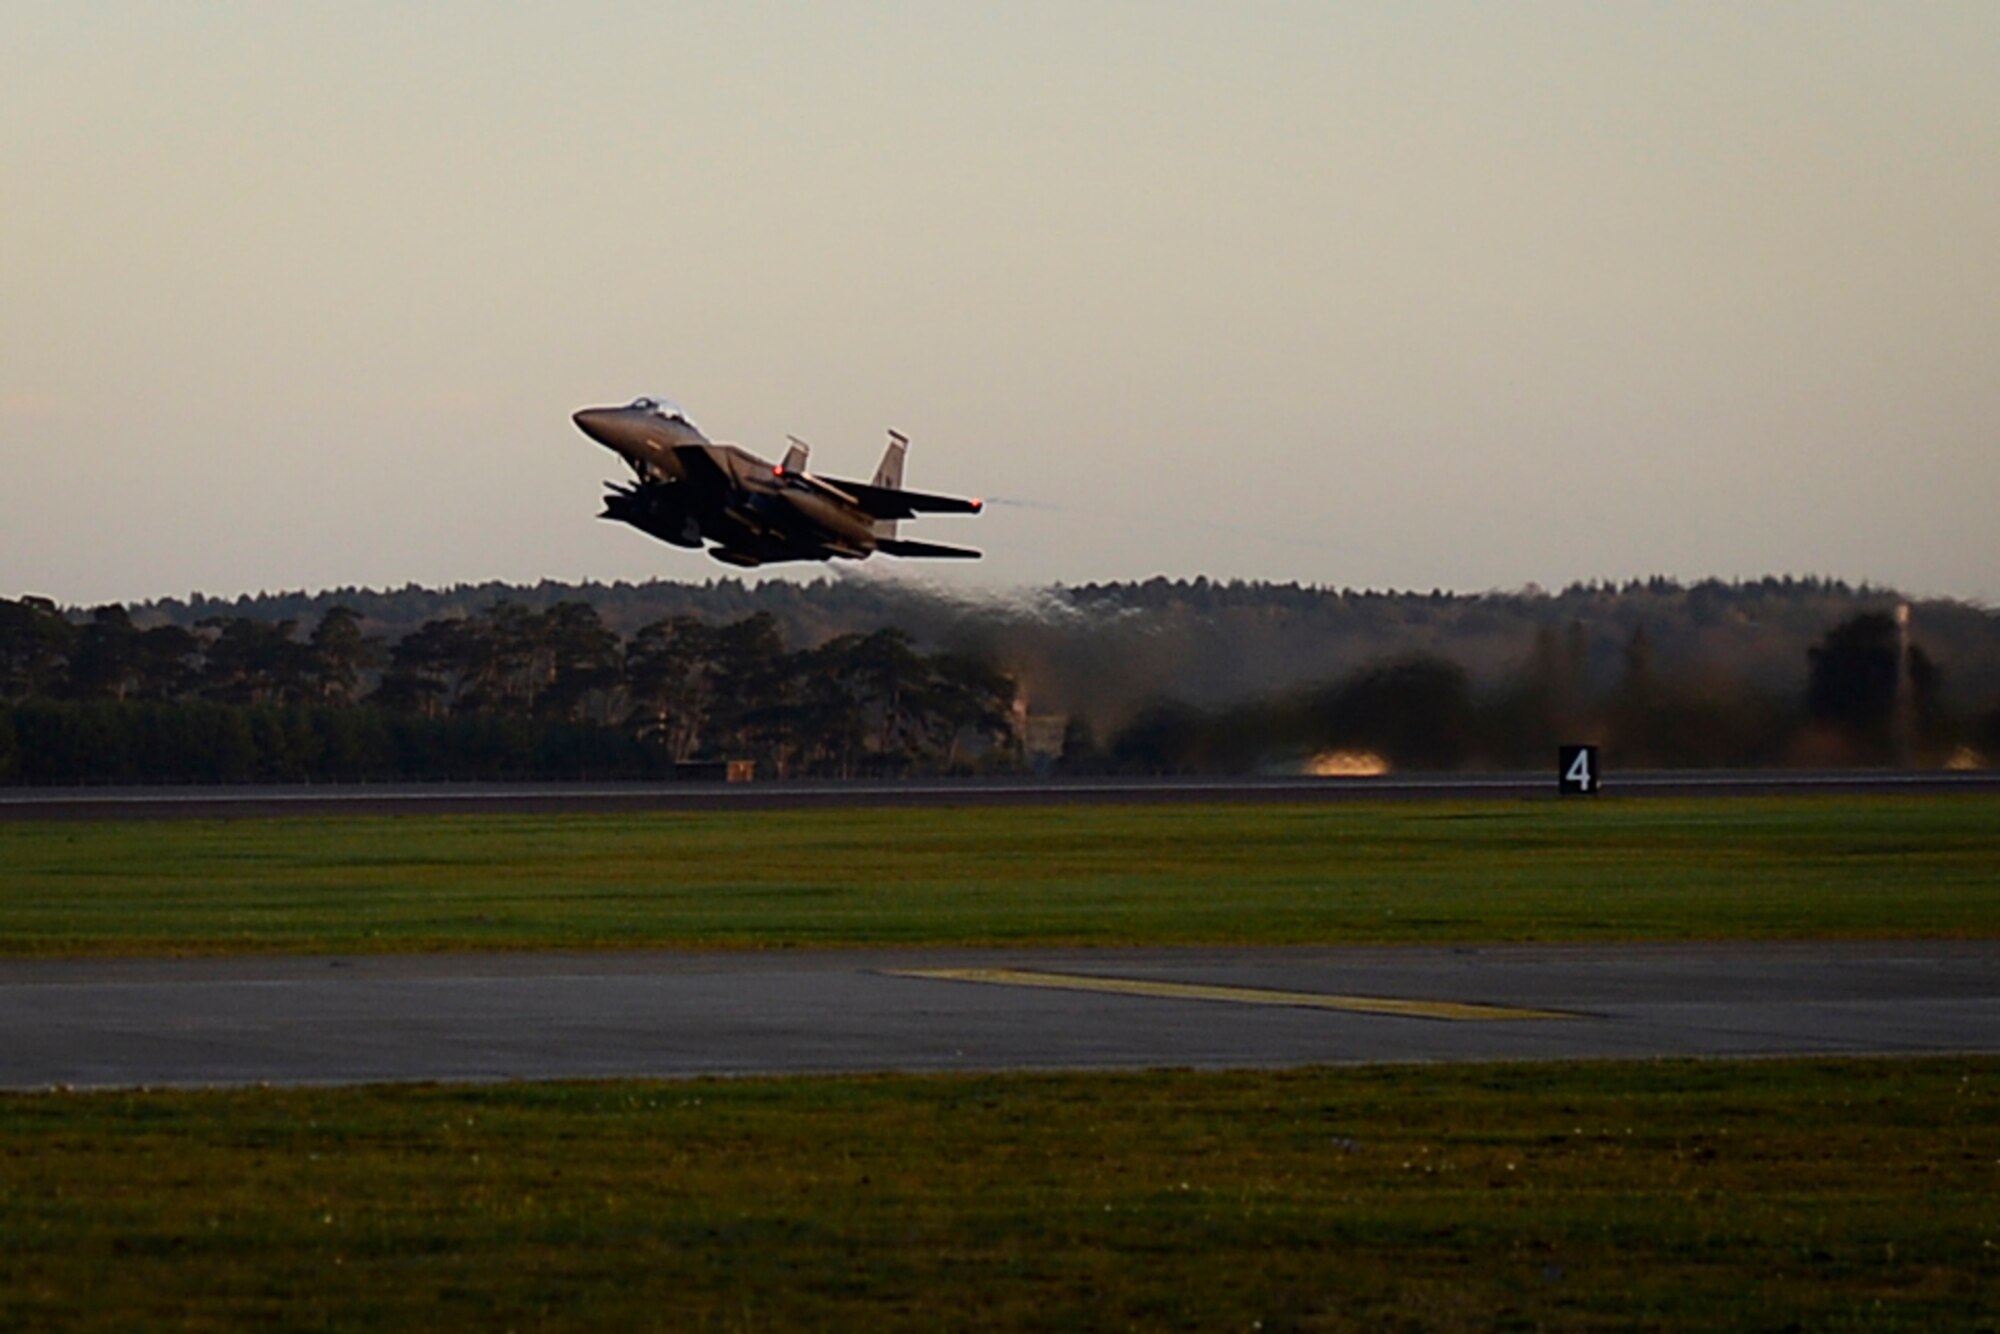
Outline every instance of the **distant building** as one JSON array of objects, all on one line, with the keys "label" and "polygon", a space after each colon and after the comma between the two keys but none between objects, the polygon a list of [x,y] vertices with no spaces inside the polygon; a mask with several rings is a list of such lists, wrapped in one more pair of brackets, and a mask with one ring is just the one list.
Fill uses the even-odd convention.
[{"label": "distant building", "polygon": [[1026,761],[1030,769],[1037,774],[1048,774],[1062,758],[1065,737],[1070,719],[1068,714],[1025,715],[1017,729],[1022,741]]},{"label": "distant building", "polygon": [[755,760],[743,759],[681,762],[674,765],[673,774],[676,781],[745,783],[755,780]]}]

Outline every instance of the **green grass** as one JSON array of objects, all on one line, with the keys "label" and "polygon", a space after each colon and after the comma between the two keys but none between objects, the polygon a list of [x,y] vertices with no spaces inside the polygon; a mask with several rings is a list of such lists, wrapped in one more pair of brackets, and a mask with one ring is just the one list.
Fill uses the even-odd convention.
[{"label": "green grass", "polygon": [[1987,935],[2000,933],[2000,801],[1988,796],[1276,806],[1055,807],[542,817],[430,817],[0,824],[0,955],[390,951],[667,946],[746,947],[954,944],[1126,944],[1404,942]]},{"label": "green grass", "polygon": [[693,1328],[1605,1329],[1632,1328],[1993,1329],[2000,1302],[2000,1060],[1944,1059],[1321,1070],[1276,1073],[874,1078],[501,1087],[0,1096],[0,1327]]}]

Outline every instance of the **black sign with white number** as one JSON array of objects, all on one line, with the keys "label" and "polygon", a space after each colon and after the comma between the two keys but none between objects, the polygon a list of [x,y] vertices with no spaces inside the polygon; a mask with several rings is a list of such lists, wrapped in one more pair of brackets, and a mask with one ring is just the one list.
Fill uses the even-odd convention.
[{"label": "black sign with white number", "polygon": [[1565,745],[1558,748],[1559,792],[1563,795],[1594,795],[1598,792],[1601,780],[1597,745]]}]

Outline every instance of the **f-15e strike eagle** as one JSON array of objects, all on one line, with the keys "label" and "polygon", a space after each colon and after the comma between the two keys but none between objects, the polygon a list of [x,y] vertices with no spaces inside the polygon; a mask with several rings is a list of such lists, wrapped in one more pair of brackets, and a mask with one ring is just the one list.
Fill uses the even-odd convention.
[{"label": "f-15e strike eagle", "polygon": [[795,560],[863,559],[876,552],[905,557],[978,558],[977,550],[900,539],[897,522],[924,513],[978,513],[983,502],[903,490],[901,485],[908,440],[892,430],[889,445],[871,483],[819,477],[807,470],[808,446],[794,437],[783,461],[775,465],[737,446],[710,442],[682,408],[667,400],[643,396],[625,407],[586,408],[573,414],[574,423],[588,436],[619,454],[632,468],[636,480],[630,484],[611,483],[602,517],[624,522],[673,545],[702,550],[723,563],[745,567]]}]

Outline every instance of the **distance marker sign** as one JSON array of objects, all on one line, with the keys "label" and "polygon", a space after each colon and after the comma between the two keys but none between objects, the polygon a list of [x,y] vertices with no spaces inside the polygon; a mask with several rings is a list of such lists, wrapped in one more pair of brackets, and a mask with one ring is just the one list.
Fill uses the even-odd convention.
[{"label": "distance marker sign", "polygon": [[1601,783],[1598,750],[1596,745],[1563,745],[1558,748],[1558,781],[1559,793],[1565,796],[1597,794]]}]

